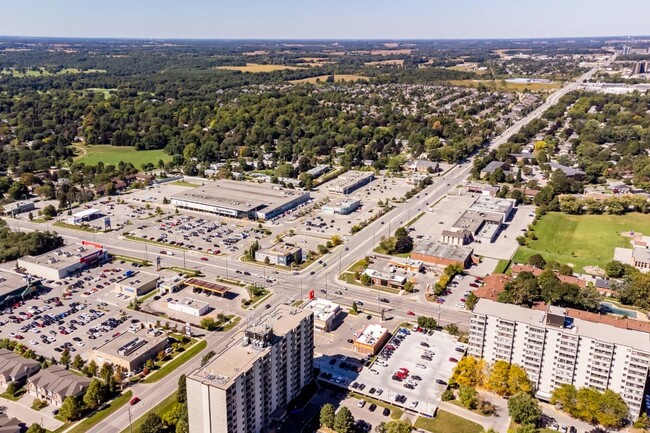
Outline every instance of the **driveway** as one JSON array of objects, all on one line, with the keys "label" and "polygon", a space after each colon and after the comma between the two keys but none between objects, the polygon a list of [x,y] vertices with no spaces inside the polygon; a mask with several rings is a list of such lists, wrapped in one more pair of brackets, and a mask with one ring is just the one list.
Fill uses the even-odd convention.
[{"label": "driveway", "polygon": [[549,403],[540,402],[540,406],[544,415],[550,419],[547,427],[551,428],[554,423],[556,423],[560,426],[573,426],[577,429],[578,433],[584,433],[592,430],[594,426],[579,420],[572,418],[568,415],[555,409],[553,405],[547,404]]},{"label": "driveway", "polygon": [[40,411],[36,411],[30,408],[34,398],[31,396],[26,394],[18,401],[13,401],[5,399],[0,399],[0,406],[4,406],[6,409],[5,413],[10,416],[18,419],[23,422],[28,426],[35,422],[40,424],[43,427],[51,431],[53,431],[60,427],[63,423],[55,419],[51,413],[55,407],[51,405],[47,406]]}]

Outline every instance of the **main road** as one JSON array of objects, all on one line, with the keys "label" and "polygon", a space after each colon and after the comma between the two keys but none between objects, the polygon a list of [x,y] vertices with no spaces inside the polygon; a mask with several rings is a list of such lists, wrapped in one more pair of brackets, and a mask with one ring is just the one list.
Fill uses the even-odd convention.
[{"label": "main road", "polygon": [[[417,296],[397,296],[383,293],[382,297],[390,298],[390,304],[378,305],[378,293],[370,289],[343,283],[338,279],[338,274],[361,258],[371,254],[376,241],[437,202],[465,180],[473,167],[471,159],[453,167],[441,176],[434,178],[434,183],[426,188],[417,195],[371,223],[358,234],[350,237],[348,241],[328,255],[327,266],[313,264],[299,273],[282,272],[274,275],[278,281],[272,287],[275,292],[270,303],[275,306],[296,299],[302,299],[308,290],[325,291],[328,298],[345,305],[350,305],[356,300],[362,301],[366,310],[378,315],[380,308],[387,308],[385,318],[396,322],[408,318],[406,312],[411,311],[418,315],[427,315],[435,317],[443,324],[454,323],[463,328],[467,328],[469,313],[439,304],[429,304],[420,302]],[[176,390],[178,378],[183,374],[188,374],[199,366],[201,356],[211,350],[217,353],[231,343],[236,332],[246,326],[246,316],[238,326],[226,334],[208,333],[206,337],[208,346],[201,354],[177,369],[163,380],[154,384],[136,384],[131,389],[142,401],[135,406],[125,405],[108,418],[89,429],[89,433],[118,432],[129,427],[129,419],[137,419]],[[587,80],[599,69],[599,65],[572,82],[552,93],[540,106],[523,118],[517,121],[489,143],[488,148],[497,148],[534,119],[541,117],[545,111],[567,93],[578,89],[581,83]],[[188,252],[183,256],[166,257],[164,262],[181,267],[203,269],[205,273],[222,275],[251,269],[254,265],[223,257],[213,257],[210,262],[201,261],[198,253]],[[99,241],[111,252],[144,258],[143,245],[111,234],[92,234],[68,229],[56,228],[61,235],[74,241],[81,239]],[[15,225],[22,230],[42,229],[42,224],[21,221]],[[245,281],[259,281],[258,277],[239,274],[236,276]],[[14,224],[13,220],[7,219],[10,224]]]}]

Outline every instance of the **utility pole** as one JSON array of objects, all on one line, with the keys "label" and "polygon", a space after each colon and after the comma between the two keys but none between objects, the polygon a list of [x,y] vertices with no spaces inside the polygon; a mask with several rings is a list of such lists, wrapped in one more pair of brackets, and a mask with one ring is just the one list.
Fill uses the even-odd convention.
[{"label": "utility pole", "polygon": [[228,273],[228,257],[226,254],[226,275],[227,279],[229,278]]},{"label": "utility pole", "polygon": [[183,268],[186,269],[186,261],[185,252],[186,252],[183,248]]}]

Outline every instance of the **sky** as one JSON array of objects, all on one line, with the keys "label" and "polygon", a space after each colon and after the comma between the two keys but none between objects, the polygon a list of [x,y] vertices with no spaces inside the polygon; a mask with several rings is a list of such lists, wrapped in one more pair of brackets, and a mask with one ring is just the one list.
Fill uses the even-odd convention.
[{"label": "sky", "polygon": [[353,0],[111,0],[107,1],[79,0],[0,0],[0,10],[3,16],[0,35],[11,36],[155,38],[258,39],[441,39],[570,37],[650,35],[650,0]]}]

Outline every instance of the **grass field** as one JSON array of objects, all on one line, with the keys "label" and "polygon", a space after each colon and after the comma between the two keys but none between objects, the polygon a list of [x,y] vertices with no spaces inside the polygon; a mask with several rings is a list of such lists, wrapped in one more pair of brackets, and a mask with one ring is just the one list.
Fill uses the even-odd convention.
[{"label": "grass field", "polygon": [[138,151],[133,147],[127,147],[104,145],[94,145],[92,146],[75,146],[78,155],[76,161],[93,166],[101,161],[106,165],[110,164],[116,165],[121,161],[132,163],[136,168],[140,169],[143,164],[150,162],[156,166],[159,160],[166,162],[171,161],[171,156],[167,154],[162,150],[152,150]]},{"label": "grass field", "polygon": [[439,408],[435,418],[418,417],[415,423],[415,427],[423,429],[433,433],[479,433],[483,432],[483,428],[478,424],[466,419],[450,413]]},{"label": "grass field", "polygon": [[167,362],[159,369],[149,374],[143,381],[143,383],[154,383],[164,378],[176,369],[202,351],[207,345],[207,341],[202,340],[181,353],[171,360]]},{"label": "grass field", "polygon": [[545,91],[557,89],[561,87],[561,83],[510,83],[502,81],[488,80],[450,80],[449,83],[455,86],[468,87],[476,87],[481,83],[489,89],[516,92],[523,92],[526,88],[530,91]]},{"label": "grass field", "polygon": [[365,65],[368,66],[381,66],[385,65],[392,66],[403,66],[405,60],[401,59],[396,59],[394,60],[386,60],[378,61],[366,62]]},{"label": "grass field", "polygon": [[635,213],[619,216],[609,215],[570,215],[554,212],[546,215],[539,220],[535,227],[535,233],[538,239],[534,241],[527,247],[520,247],[512,260],[521,263],[526,262],[530,256],[537,253],[542,255],[546,260],[555,260],[561,263],[573,265],[576,271],[581,272],[584,266],[595,265],[603,268],[608,261],[612,260],[615,247],[630,247],[629,239],[620,234],[632,231],[650,235],[650,218],[646,215]]},{"label": "grass field", "polygon": [[12,68],[7,68],[0,70],[0,75],[10,75],[14,77],[20,78],[29,77],[48,76],[55,75],[74,74],[83,73],[105,73],[105,70],[92,69],[86,70],[80,70],[76,68],[66,68],[61,70],[55,74],[48,71],[44,68],[40,67],[38,68],[34,68],[28,69],[23,72]]},{"label": "grass field", "polygon": [[[345,74],[335,74],[335,82],[347,82],[352,81],[365,80],[369,79],[369,77],[357,75]],[[289,81],[290,83],[295,84],[300,84],[307,83],[314,84],[318,82],[324,83],[327,79],[329,75],[323,75],[321,76],[313,77],[302,79]]]},{"label": "grass field", "polygon": [[271,72],[275,71],[286,70],[293,70],[302,69],[297,67],[284,65],[266,65],[251,63],[247,63],[246,66],[219,66],[215,69],[238,71],[242,72],[259,73]]}]

